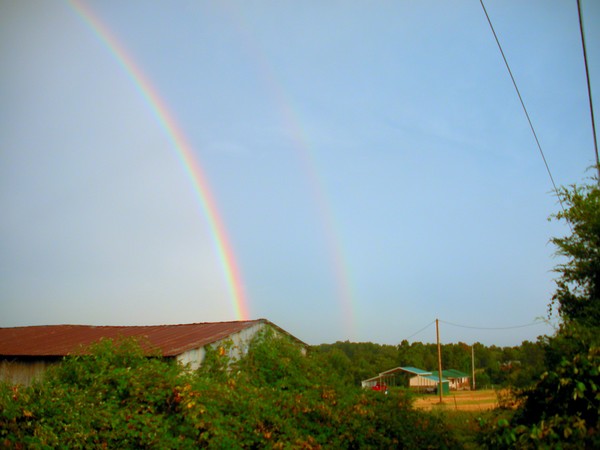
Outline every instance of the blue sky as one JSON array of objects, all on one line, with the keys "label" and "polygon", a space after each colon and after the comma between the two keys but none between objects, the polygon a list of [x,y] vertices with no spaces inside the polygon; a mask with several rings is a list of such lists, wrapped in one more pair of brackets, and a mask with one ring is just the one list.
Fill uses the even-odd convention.
[{"label": "blue sky", "polygon": [[[258,1],[84,2],[126,49],[166,103],[189,140],[213,192],[243,278],[252,318],[267,318],[310,344],[343,340],[397,343],[426,327],[410,340],[435,341],[434,318],[442,319],[441,341],[513,345],[553,330],[547,324],[504,330],[461,328],[448,323],[489,329],[526,324],[545,315],[554,288],[552,268],[557,264],[549,238],[566,233],[565,226],[546,220],[558,207],[549,178],[479,1],[302,2]],[[181,323],[235,319],[230,295],[207,222],[177,153],[145,99],[116,59],[68,2],[0,1],[0,326],[75,323],[103,325]],[[485,1],[558,186],[583,181],[595,159],[575,1]],[[600,4],[582,1],[593,90],[597,92],[600,75]],[[351,299],[339,299],[336,272],[345,280]]]}]

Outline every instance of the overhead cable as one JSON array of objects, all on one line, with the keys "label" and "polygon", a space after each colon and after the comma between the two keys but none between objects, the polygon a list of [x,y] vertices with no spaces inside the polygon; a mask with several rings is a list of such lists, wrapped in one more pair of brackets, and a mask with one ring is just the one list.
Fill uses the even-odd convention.
[{"label": "overhead cable", "polygon": [[520,92],[517,85],[511,69],[503,50],[498,37],[495,31],[490,18],[484,5],[483,0],[479,0],[490,27],[505,64],[510,76],[514,87],[517,94],[535,140],[555,192],[556,193],[562,210],[566,212],[558,190],[548,164],[540,143],[534,128],[528,112]]},{"label": "overhead cable", "polygon": [[462,328],[474,329],[483,330],[505,330],[522,328],[529,327],[545,323],[544,321],[538,320],[528,324],[511,326],[501,327],[483,327],[464,325],[456,324],[441,320],[439,321],[445,324]]},{"label": "overhead cable", "polygon": [[404,339],[402,340],[407,340],[415,336],[423,331],[435,323],[435,320],[434,320],[428,324],[424,327],[418,331],[416,332]]}]

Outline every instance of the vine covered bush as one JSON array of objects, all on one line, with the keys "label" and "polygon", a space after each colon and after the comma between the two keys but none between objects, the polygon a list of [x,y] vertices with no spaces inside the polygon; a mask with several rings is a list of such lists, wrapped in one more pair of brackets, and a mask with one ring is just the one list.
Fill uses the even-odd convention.
[{"label": "vine covered bush", "polygon": [[440,420],[412,409],[409,398],[400,391],[392,391],[387,395],[358,389],[337,378],[326,360],[319,355],[303,355],[300,348],[286,339],[266,333],[256,337],[244,359],[234,362],[228,360],[226,351],[212,350],[201,368],[193,372],[171,361],[145,354],[135,340],[102,341],[91,347],[85,354],[66,357],[60,365],[51,369],[45,379],[28,386],[0,384],[0,448],[162,448],[435,448],[455,448],[456,441]]}]

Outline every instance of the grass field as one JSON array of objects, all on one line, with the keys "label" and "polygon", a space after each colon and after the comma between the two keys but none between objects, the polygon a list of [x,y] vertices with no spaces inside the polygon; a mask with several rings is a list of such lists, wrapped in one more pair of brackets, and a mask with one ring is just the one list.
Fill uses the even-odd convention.
[{"label": "grass field", "polygon": [[443,403],[439,403],[439,396],[434,394],[426,394],[418,396],[414,403],[414,408],[425,410],[437,409],[465,411],[484,411],[493,409],[499,406],[498,397],[498,392],[494,390],[491,389],[487,390],[465,391],[451,391],[451,393],[443,396]]},{"label": "grass field", "polygon": [[[439,396],[434,394],[425,394],[417,396],[413,404],[415,408],[428,411],[432,414],[441,418],[452,432],[465,450],[479,450],[483,448],[477,441],[480,430],[480,419],[497,421],[499,414],[510,415],[510,411],[515,405],[515,398],[509,389],[501,390],[487,389],[474,391],[452,391],[443,397],[443,403],[439,404]],[[492,411],[499,406],[507,409]]]}]

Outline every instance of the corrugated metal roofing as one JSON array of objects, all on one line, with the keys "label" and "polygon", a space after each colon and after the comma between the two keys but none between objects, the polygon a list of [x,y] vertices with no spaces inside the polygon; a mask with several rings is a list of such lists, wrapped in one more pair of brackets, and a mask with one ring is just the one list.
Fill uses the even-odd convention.
[{"label": "corrugated metal roofing", "polygon": [[442,371],[443,376],[450,378],[467,378],[470,376],[469,375],[461,371],[454,369],[448,369]]},{"label": "corrugated metal roofing", "polygon": [[[462,372],[455,369],[445,369],[447,370],[442,370],[442,376],[446,378],[469,378],[468,374]],[[437,371],[433,371],[432,374],[436,377],[438,377],[439,372]]]},{"label": "corrugated metal roofing", "polygon": [[426,371],[418,368],[412,367],[400,367],[400,369],[406,372],[411,373],[417,375],[431,375],[432,373],[433,372]]},{"label": "corrugated metal roofing", "polygon": [[[63,356],[76,352],[81,348],[105,338],[135,337],[142,338],[142,346],[159,349],[163,356],[175,356],[191,349],[200,347],[226,338],[230,335],[260,323],[268,324],[285,333],[289,334],[265,319],[256,320],[185,324],[173,325],[139,326],[101,326],[79,325],[56,325],[0,328],[0,356]],[[144,345],[145,340],[149,345]]]},{"label": "corrugated metal roofing", "polygon": [[[437,376],[437,372],[429,372],[418,368],[412,367],[397,367],[380,373],[378,376],[367,379],[361,381],[364,383],[379,379],[386,377],[391,377],[395,373],[401,371],[406,372],[413,375],[421,376],[424,378],[432,380],[439,382],[439,377]],[[448,382],[448,380],[443,378],[443,382]],[[436,373],[435,377],[431,374]]]},{"label": "corrugated metal roofing", "polygon": [[[436,373],[436,375],[425,375],[422,377],[433,381],[437,383],[439,383],[439,377]],[[442,383],[449,383],[449,380],[443,377],[442,378]]]}]

